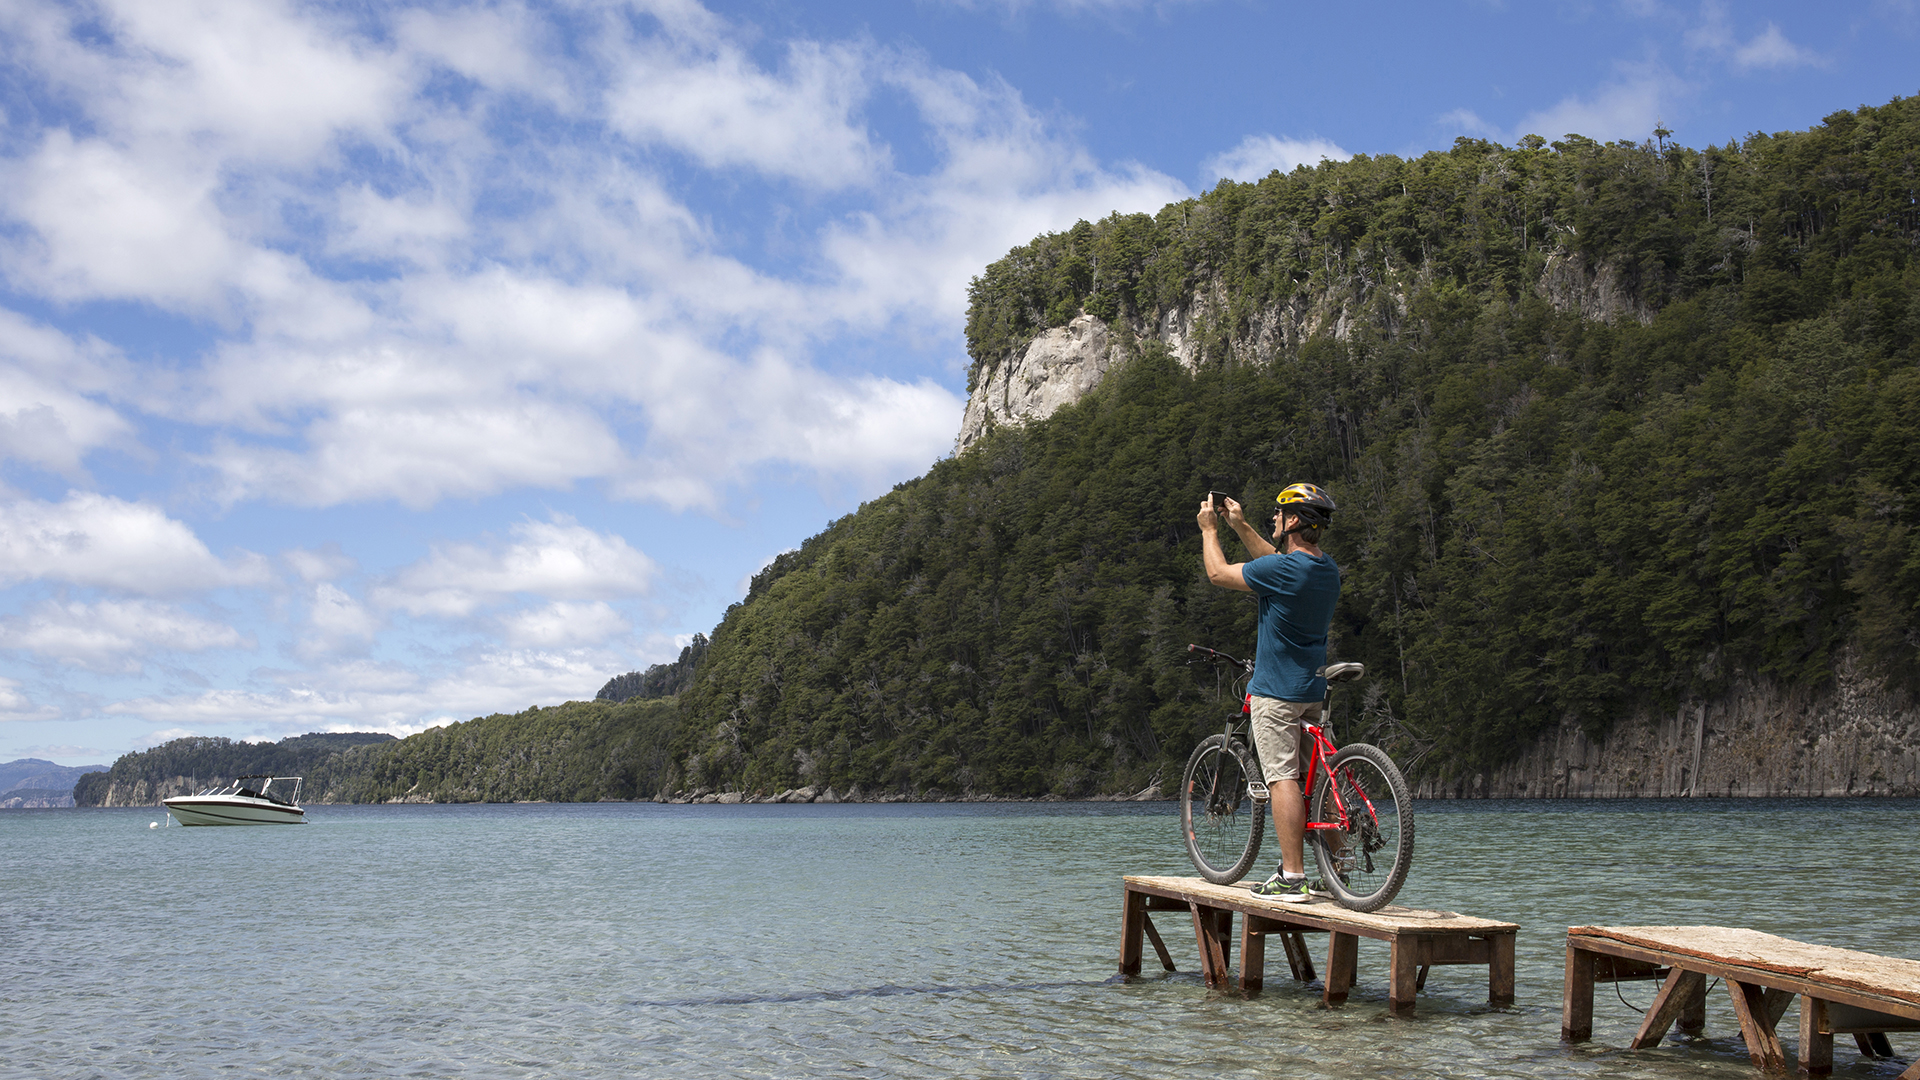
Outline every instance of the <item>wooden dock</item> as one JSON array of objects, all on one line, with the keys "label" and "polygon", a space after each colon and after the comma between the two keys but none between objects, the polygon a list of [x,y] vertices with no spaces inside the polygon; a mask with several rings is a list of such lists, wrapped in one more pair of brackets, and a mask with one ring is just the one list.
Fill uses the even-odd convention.
[{"label": "wooden dock", "polygon": [[[1834,1034],[1852,1034],[1863,1055],[1892,1057],[1886,1032],[1920,1031],[1920,962],[1810,944],[1742,928],[1710,926],[1601,927],[1585,926],[1568,929],[1562,1039],[1581,1042],[1591,1038],[1595,983],[1658,979],[1660,987],[1631,1046],[1635,1049],[1657,1046],[1676,1022],[1683,1031],[1702,1031],[1708,978],[1724,980],[1753,1064],[1765,1070],[1784,1070],[1786,1063],[1776,1027],[1796,995],[1800,997],[1798,1065],[1805,1075],[1830,1075]],[[1920,1080],[1920,1058],[1900,1074],[1900,1080]]]},{"label": "wooden dock", "polygon": [[1250,893],[1251,882],[1220,886],[1198,877],[1125,876],[1120,972],[1130,977],[1140,974],[1144,943],[1150,941],[1166,971],[1176,968],[1150,913],[1180,911],[1191,916],[1205,985],[1216,989],[1228,987],[1234,914],[1241,914],[1239,988],[1250,995],[1262,989],[1266,937],[1278,935],[1295,979],[1305,982],[1317,977],[1303,934],[1327,933],[1328,943],[1323,999],[1328,1006],[1343,1003],[1356,979],[1358,939],[1363,937],[1390,942],[1389,1009],[1396,1014],[1410,1015],[1430,967],[1445,965],[1485,965],[1489,972],[1489,1001],[1502,1004],[1513,1001],[1516,924],[1444,912],[1393,906],[1371,913],[1354,912],[1325,897],[1306,904],[1291,904]]}]

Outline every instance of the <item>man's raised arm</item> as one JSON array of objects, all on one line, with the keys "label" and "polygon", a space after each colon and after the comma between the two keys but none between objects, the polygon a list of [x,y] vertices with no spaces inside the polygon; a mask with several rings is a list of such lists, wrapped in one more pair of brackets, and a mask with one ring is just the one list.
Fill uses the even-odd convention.
[{"label": "man's raised arm", "polygon": [[[1203,547],[1203,564],[1210,583],[1221,587],[1248,592],[1252,591],[1245,581],[1240,564],[1229,564],[1226,560],[1220,542],[1217,530],[1219,521],[1210,500],[1203,502],[1197,516]],[[1235,505],[1230,500],[1228,504],[1230,515]]]}]

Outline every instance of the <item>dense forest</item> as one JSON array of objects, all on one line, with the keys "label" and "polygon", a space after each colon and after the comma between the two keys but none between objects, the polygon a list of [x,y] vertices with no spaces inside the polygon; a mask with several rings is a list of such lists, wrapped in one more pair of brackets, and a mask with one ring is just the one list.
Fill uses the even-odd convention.
[{"label": "dense forest", "polygon": [[618,703],[634,698],[648,699],[674,696],[691,684],[698,665],[710,643],[705,635],[696,633],[674,662],[654,665],[642,672],[631,672],[613,677],[598,692],[596,700]]},{"label": "dense forest", "polygon": [[[1326,546],[1346,570],[1334,651],[1373,670],[1361,727],[1444,773],[1487,767],[1565,717],[1599,733],[1624,714],[1718,693],[1743,676],[1818,689],[1849,647],[1888,682],[1912,688],[1920,591],[1920,352],[1920,99],[1831,115],[1820,128],[1694,151],[1657,134],[1645,144],[1529,139],[1513,149],[1473,139],[1413,160],[1362,157],[1217,189],[1152,215],[1115,216],[1035,239],[975,279],[967,330],[976,380],[1043,330],[1085,312],[1106,319],[1138,355],[1087,399],[1039,423],[1003,430],[862,508],[770,566],[720,626],[683,705],[678,784],[777,789],[794,781],[1072,795],[1127,788],[1175,769],[1210,714],[1182,646],[1251,642],[1251,606],[1200,584],[1194,506],[1210,487],[1259,505],[1294,479],[1325,484],[1342,504]],[[1175,364],[1153,334],[1165,313],[1199,311],[1197,365]]]},{"label": "dense forest", "polygon": [[[1513,148],[1473,139],[1412,159],[1366,156],[1217,188],[1152,215],[1115,215],[1019,246],[974,279],[966,328],[975,385],[1043,331],[1085,314],[1103,319],[1131,354],[1091,395],[1041,421],[1001,427],[774,560],[709,636],[674,663],[612,680],[597,700],[486,718],[335,756],[319,789],[338,800],[626,799],[696,789],[775,792],[802,784],[916,793],[1085,796],[1167,782],[1220,708],[1212,671],[1186,665],[1188,642],[1251,650],[1253,605],[1202,581],[1194,509],[1209,488],[1236,494],[1256,512],[1287,482],[1314,480],[1341,502],[1324,546],[1345,569],[1333,653],[1370,667],[1339,735],[1381,742],[1431,776],[1490,768],[1568,719],[1599,735],[1624,716],[1718,696],[1741,679],[1818,692],[1845,653],[1901,694],[1920,687],[1920,98],[1830,115],[1818,128],[1692,150],[1659,131],[1645,143],[1528,138]],[[1191,329],[1171,348],[1170,319]]]},{"label": "dense forest", "polygon": [[399,744],[393,736],[381,733],[313,733],[270,742],[237,742],[221,737],[190,737],[173,740],[145,751],[121,756],[108,771],[88,773],[74,787],[75,806],[100,806],[115,802],[156,803],[163,793],[180,794],[242,775],[295,775],[305,777],[305,796],[311,797],[327,786],[343,753],[359,748],[383,749]]}]

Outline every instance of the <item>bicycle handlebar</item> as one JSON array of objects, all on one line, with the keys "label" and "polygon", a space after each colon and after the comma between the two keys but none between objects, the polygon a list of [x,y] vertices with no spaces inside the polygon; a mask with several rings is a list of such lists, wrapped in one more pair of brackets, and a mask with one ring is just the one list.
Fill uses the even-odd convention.
[{"label": "bicycle handlebar", "polygon": [[1251,673],[1255,663],[1251,660],[1242,660],[1218,650],[1190,643],[1187,648],[1190,653],[1201,653],[1216,661],[1224,660],[1242,668],[1246,672]]}]

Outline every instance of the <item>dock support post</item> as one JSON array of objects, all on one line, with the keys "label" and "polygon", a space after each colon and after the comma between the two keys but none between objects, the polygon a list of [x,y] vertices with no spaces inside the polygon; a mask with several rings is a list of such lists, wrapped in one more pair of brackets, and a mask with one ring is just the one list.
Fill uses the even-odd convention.
[{"label": "dock support post", "polygon": [[1798,1064],[1800,1073],[1812,1077],[1829,1076],[1832,1072],[1833,1040],[1827,1014],[1827,1001],[1808,995],[1801,995],[1799,1015],[1799,1045]]},{"label": "dock support post", "polygon": [[1147,920],[1146,907],[1148,896],[1128,889],[1124,893],[1122,946],[1119,961],[1119,973],[1123,976],[1138,976],[1141,969],[1142,947],[1142,936]]},{"label": "dock support post", "polygon": [[1246,913],[1242,918],[1241,959],[1239,986],[1242,992],[1249,995],[1259,994],[1263,988],[1265,951],[1265,942],[1269,927],[1266,921]]},{"label": "dock support post", "polygon": [[1331,930],[1329,934],[1329,954],[1323,988],[1323,1003],[1329,1006],[1343,1004],[1356,978],[1358,936]]},{"label": "dock support post", "polygon": [[1515,957],[1516,933],[1493,934],[1488,938],[1491,948],[1489,963],[1489,1002],[1496,1005],[1513,1003],[1516,995],[1515,968]]},{"label": "dock support post", "polygon": [[1591,1039],[1594,989],[1594,954],[1568,943],[1566,955],[1561,1039],[1567,1042],[1583,1042]]},{"label": "dock support post", "polygon": [[1396,1015],[1412,1015],[1415,1010],[1421,965],[1418,946],[1415,941],[1397,937],[1390,943],[1389,1012]]}]

